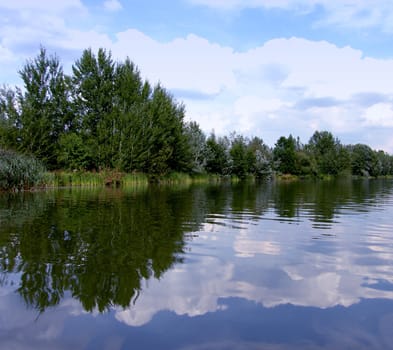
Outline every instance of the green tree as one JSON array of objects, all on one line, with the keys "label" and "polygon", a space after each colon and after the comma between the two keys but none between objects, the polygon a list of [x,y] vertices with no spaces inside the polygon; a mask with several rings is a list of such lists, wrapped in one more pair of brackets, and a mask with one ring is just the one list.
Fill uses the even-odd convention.
[{"label": "green tree", "polygon": [[378,174],[375,175],[380,175],[385,176],[393,174],[393,157],[381,150],[377,152],[374,151],[376,156],[376,160],[378,165],[379,170]]},{"label": "green tree", "polygon": [[187,142],[187,138],[184,132],[184,106],[175,102],[170,94],[158,84],[153,91],[151,99],[148,105],[147,115],[149,126],[146,130],[146,155],[144,171],[153,175],[162,175],[172,171],[182,171],[187,169],[190,159],[190,155]]},{"label": "green tree", "polygon": [[357,144],[351,147],[350,146],[351,158],[351,166],[353,175],[365,176],[369,176],[374,173],[377,159],[375,153],[369,146],[362,144]]},{"label": "green tree", "polygon": [[7,148],[17,148],[19,130],[21,126],[20,123],[20,111],[17,106],[18,105],[17,98],[17,93],[13,90],[7,86],[3,86],[0,90],[0,146]]},{"label": "green tree", "polygon": [[255,162],[253,165],[252,171],[257,178],[265,177],[271,175],[272,171],[272,153],[270,148],[264,143],[262,139],[258,137],[253,137],[249,143],[248,148],[251,151],[255,158]]},{"label": "green tree", "polygon": [[74,92],[74,102],[75,108],[79,121],[79,130],[84,139],[88,141],[92,148],[91,153],[95,155],[94,163],[96,168],[110,168],[116,163],[118,152],[118,145],[115,136],[118,131],[117,115],[114,109],[115,89],[115,64],[112,59],[111,54],[100,48],[96,56],[90,49],[84,51],[81,58],[73,65],[73,75],[72,79]]},{"label": "green tree", "polygon": [[88,144],[89,140],[84,140],[82,136],[74,132],[63,134],[59,141],[60,147],[58,154],[58,164],[61,168],[65,169],[74,170],[86,170],[94,168],[94,154],[92,154],[93,147]]},{"label": "green tree", "polygon": [[206,166],[205,164],[206,171],[210,173],[224,175],[228,175],[230,166],[229,158],[228,143],[224,138],[218,138],[218,140],[213,132],[208,138],[206,142],[205,158]]},{"label": "green tree", "polygon": [[291,135],[287,138],[283,136],[279,138],[275,145],[273,152],[273,158],[275,165],[275,169],[282,173],[287,174],[297,174],[296,163],[296,140]]},{"label": "green tree", "polygon": [[316,167],[315,160],[311,157],[309,153],[302,148],[296,151],[296,166],[295,164],[297,174],[303,176],[312,175],[316,175],[317,172]]},{"label": "green tree", "polygon": [[229,153],[231,157],[231,173],[238,176],[240,178],[244,178],[253,171],[255,167],[256,159],[252,149],[248,147],[249,141],[245,138],[243,136],[234,134],[232,137],[231,146]]},{"label": "green tree", "polygon": [[200,173],[204,171],[205,160],[204,156],[206,145],[206,136],[200,128],[197,122],[193,121],[185,124],[185,135],[186,135],[191,155],[191,165],[190,167],[192,172],[196,173]]},{"label": "green tree", "polygon": [[148,83],[144,85],[140,76],[140,72],[131,60],[127,58],[124,63],[118,63],[116,67],[115,88],[115,105],[118,115],[118,131],[117,135],[118,141],[118,160],[116,166],[125,171],[132,171],[142,168],[139,159],[142,153],[141,147],[143,131],[143,119],[147,103],[151,93],[151,89]]},{"label": "green tree", "polygon": [[24,83],[24,92],[18,91],[18,101],[20,108],[19,114],[16,118],[15,124],[17,131],[17,137],[16,142],[18,150],[34,155],[45,163],[48,167],[52,169],[56,167],[57,155],[60,137],[67,127],[69,127],[72,119],[72,115],[69,104],[69,79],[64,75],[62,67],[57,56],[48,56],[45,49],[41,48],[39,54],[35,59],[28,61],[19,73]]},{"label": "green tree", "polygon": [[307,148],[311,155],[315,160],[318,174],[336,175],[350,167],[350,157],[346,148],[342,146],[339,140],[333,137],[331,133],[327,131],[321,131],[323,132],[316,131],[310,139]]},{"label": "green tree", "polygon": [[[145,82],[142,87],[139,97],[129,90],[129,96],[120,92],[120,112],[120,142],[119,146],[120,160],[120,168],[128,172],[137,171],[145,171],[150,150],[152,120],[149,113],[149,105],[151,97],[151,88],[149,83]],[[126,81],[130,78],[119,76],[124,85],[120,86],[121,91],[127,91],[127,85]],[[121,74],[135,74],[129,70]]]}]

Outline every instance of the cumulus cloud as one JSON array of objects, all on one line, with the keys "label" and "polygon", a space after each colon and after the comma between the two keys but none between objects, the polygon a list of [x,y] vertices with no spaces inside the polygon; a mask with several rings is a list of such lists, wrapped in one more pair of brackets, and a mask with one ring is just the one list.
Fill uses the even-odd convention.
[{"label": "cumulus cloud", "polygon": [[378,103],[370,107],[365,110],[363,115],[365,124],[368,126],[379,126],[393,128],[393,105],[389,103]]},{"label": "cumulus cloud", "polygon": [[169,89],[179,89],[195,91],[207,94],[218,94],[222,89],[234,86],[235,82],[234,72],[233,72],[235,56],[233,53],[233,49],[209,42],[208,40],[192,34],[184,38],[179,38],[167,43],[163,43],[156,41],[137,30],[129,30],[117,34],[116,42],[112,46],[113,53],[117,56],[124,57],[128,55],[139,64],[143,72],[147,74],[152,81],[156,81],[161,80]]},{"label": "cumulus cloud", "polygon": [[[4,1],[0,0],[0,10],[2,13],[2,21],[0,24],[0,34],[2,50],[0,50],[0,60],[3,61],[5,56],[12,57],[15,69],[15,76],[17,71],[26,59],[31,58],[38,50],[40,45],[43,45],[49,49],[53,49],[59,54],[63,53],[59,42],[63,41],[67,36],[72,37],[71,41],[78,42],[78,35],[72,35],[73,30],[69,23],[71,21],[81,19],[86,19],[88,15],[88,10],[80,0],[40,1],[30,1],[26,0],[18,1]],[[3,50],[7,50],[6,55]]]},{"label": "cumulus cloud", "polygon": [[[348,46],[340,47],[326,41],[315,41],[297,37],[272,39],[247,51],[239,52],[229,46],[224,46],[200,36],[191,34],[164,42],[155,39],[136,29],[128,29],[111,35],[93,26],[88,26],[84,29],[71,25],[63,14],[73,9],[81,9],[80,16],[90,16],[79,0],[65,0],[48,4],[48,10],[41,9],[42,2],[0,2],[0,10],[6,14],[6,19],[0,27],[0,61],[7,66],[6,78],[14,63],[16,73],[26,59],[35,55],[40,43],[49,50],[57,52],[67,70],[84,49],[90,47],[95,50],[101,47],[111,50],[114,58],[122,61],[127,55],[138,65],[144,77],[154,84],[159,81],[186,104],[187,119],[196,120],[207,134],[214,129],[217,134],[226,134],[235,130],[249,136],[260,136],[272,147],[280,136],[292,134],[306,142],[316,129],[325,129],[331,131],[344,143],[364,143],[393,152],[393,148],[388,131],[380,135],[379,128],[393,128],[390,115],[390,106],[393,99],[393,60],[368,57],[361,51]],[[305,1],[255,1],[241,2],[242,6],[257,6],[291,8],[307,5]],[[239,0],[210,2],[212,6],[240,6]],[[367,6],[366,2],[346,1],[348,7]],[[338,2],[320,2],[325,6],[340,6]],[[316,0],[311,4],[320,4]],[[115,2],[110,2],[114,9]]]},{"label": "cumulus cloud", "polygon": [[[239,53],[228,47],[224,47],[194,35],[164,43],[159,42],[136,30],[130,30],[118,33],[114,42],[108,36],[94,31],[80,32],[67,30],[62,38],[57,38],[57,44],[67,49],[83,49],[88,45],[94,48],[103,45],[111,49],[115,57],[122,59],[129,55],[140,67],[141,71],[152,82],[161,81],[164,86],[174,91],[180,91],[179,98],[185,101],[189,119],[196,120],[207,133],[213,129],[220,134],[235,130],[247,134],[257,134],[271,145],[282,135],[291,133],[306,141],[316,129],[327,129],[339,134],[345,143],[346,133],[357,132],[362,136],[370,132],[367,127],[371,126],[392,127],[387,108],[375,115],[378,99],[374,102],[368,98],[369,104],[366,108],[358,102],[366,99],[358,96],[382,96],[392,97],[393,91],[389,81],[393,81],[393,61],[364,57],[361,52],[348,47],[340,48],[328,42],[316,42],[298,38],[270,40],[260,47],[246,52]],[[211,96],[209,100],[192,97],[198,95]],[[360,138],[357,142],[366,142]]]},{"label": "cumulus cloud", "polygon": [[[361,123],[366,107],[370,108],[382,99],[391,99],[393,90],[389,82],[393,80],[393,60],[380,60],[364,56],[362,52],[349,47],[340,48],[333,44],[325,41],[313,41],[300,38],[274,39],[257,48],[244,52],[237,52],[229,47],[222,46],[195,35],[191,35],[164,43],[159,42],[136,30],[129,30],[118,34],[111,48],[116,57],[123,58],[128,55],[139,64],[142,72],[152,81],[161,81],[163,85],[178,93],[179,98],[185,101],[189,117],[199,122],[205,131],[215,130],[219,133],[226,133],[235,130],[248,134],[262,132],[261,136],[272,145],[280,135],[291,133],[307,140],[317,128],[327,129],[340,134],[358,131],[367,124]],[[201,99],[197,96],[210,97]],[[381,125],[386,126],[386,120]],[[379,124],[376,118],[375,125]]]}]

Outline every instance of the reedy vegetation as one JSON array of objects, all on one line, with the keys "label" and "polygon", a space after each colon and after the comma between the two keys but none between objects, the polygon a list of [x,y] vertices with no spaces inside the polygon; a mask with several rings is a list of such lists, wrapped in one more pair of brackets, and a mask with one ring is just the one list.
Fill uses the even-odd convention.
[{"label": "reedy vegetation", "polygon": [[12,151],[0,149],[0,190],[21,190],[30,188],[41,184],[45,181],[44,174],[45,169],[41,163],[34,158],[24,155],[18,154]]},{"label": "reedy vegetation", "polygon": [[99,49],[96,55],[91,49],[85,50],[80,58],[73,64],[71,76],[65,74],[57,56],[49,55],[42,47],[37,57],[28,61],[19,73],[25,86],[23,90],[4,86],[0,92],[0,147],[36,157],[50,170],[94,171],[113,170],[125,173],[147,173],[152,179],[174,173],[232,175],[242,178],[252,175],[256,177],[269,176],[274,172],[304,176],[338,175],[343,173],[364,176],[393,175],[393,157],[382,151],[378,152],[363,144],[345,146],[329,132],[315,132],[307,144],[303,144],[292,136],[279,138],[273,149],[268,147],[260,137],[248,138],[234,133],[228,136],[218,137],[213,133],[207,137],[196,122],[184,122],[185,106],[177,102],[167,90],[159,84],[152,87],[148,81],[142,80],[139,70],[128,57],[124,62],[115,62],[107,50]]}]

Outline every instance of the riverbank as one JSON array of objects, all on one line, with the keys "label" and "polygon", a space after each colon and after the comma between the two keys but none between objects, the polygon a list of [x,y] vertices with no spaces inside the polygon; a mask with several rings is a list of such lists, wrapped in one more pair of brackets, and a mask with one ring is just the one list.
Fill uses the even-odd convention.
[{"label": "riverbank", "polygon": [[[9,177],[8,183],[4,178],[0,185],[0,192],[11,192],[30,191],[48,189],[79,187],[91,188],[96,187],[121,188],[142,188],[147,187],[151,184],[168,185],[179,185],[202,184],[220,183],[225,182],[236,183],[242,181],[249,181],[253,182],[258,180],[253,176],[249,176],[245,179],[241,179],[236,176],[225,176],[213,174],[195,174],[179,173],[175,172],[160,176],[141,173],[127,173],[110,170],[98,172],[76,171],[65,171],[42,172],[32,180],[28,181],[19,181],[22,176],[18,176],[18,181]],[[305,177],[289,174],[273,174],[268,179],[280,182],[289,182],[300,181],[309,179],[328,180],[336,179],[337,176],[310,177],[310,176]],[[360,179],[372,179],[372,177],[363,177],[347,175],[344,178]],[[393,176],[384,176],[383,178],[388,178],[393,179]],[[17,185],[19,183],[24,185]]]},{"label": "riverbank", "polygon": [[54,172],[48,172],[44,174],[42,183],[38,184],[35,188],[53,188],[76,187],[104,187],[123,188],[146,187],[150,184],[182,184],[205,183],[216,183],[224,181],[239,182],[239,178],[234,176],[228,177],[224,177],[212,174],[200,174],[192,175],[184,173],[176,173],[176,172],[161,176],[157,176],[141,173],[126,173],[114,171],[90,172],[75,172],[58,171]]}]

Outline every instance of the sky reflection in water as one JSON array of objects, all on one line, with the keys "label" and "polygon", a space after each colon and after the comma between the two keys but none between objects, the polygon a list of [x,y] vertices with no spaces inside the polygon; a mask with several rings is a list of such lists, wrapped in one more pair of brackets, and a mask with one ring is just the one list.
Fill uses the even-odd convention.
[{"label": "sky reflection in water", "polygon": [[179,189],[160,188],[135,192],[76,190],[0,197],[0,263],[0,343],[2,348],[25,349],[128,349],[314,349],[393,349],[392,323],[393,319],[393,183],[389,181],[348,181],[321,183],[301,183],[219,186],[202,186]]}]

